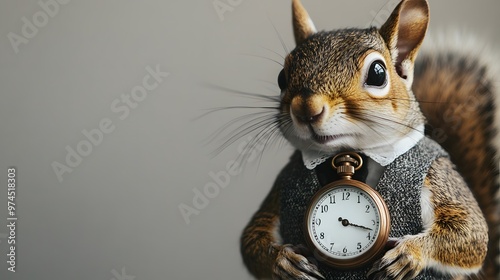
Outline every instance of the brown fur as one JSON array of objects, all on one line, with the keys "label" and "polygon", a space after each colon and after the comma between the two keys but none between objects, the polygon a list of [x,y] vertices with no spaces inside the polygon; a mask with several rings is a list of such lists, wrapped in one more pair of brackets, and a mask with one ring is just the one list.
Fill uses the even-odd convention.
[{"label": "brown fur", "polygon": [[480,206],[489,225],[489,245],[488,254],[482,274],[485,279],[494,279],[495,275],[500,275],[500,269],[494,258],[499,255],[498,243],[500,236],[498,229],[500,215],[498,205],[494,198],[499,189],[498,182],[498,163],[495,156],[496,152],[493,143],[496,130],[494,126],[494,114],[497,110],[494,106],[495,90],[488,74],[488,69],[476,58],[462,54],[449,52],[445,53],[423,54],[419,59],[415,72],[414,92],[421,105],[422,110],[428,121],[427,133],[448,150],[459,171],[464,177]]},{"label": "brown fur", "polygon": [[273,232],[279,221],[279,187],[275,184],[258,211],[252,218],[246,227],[241,238],[241,251],[245,265],[253,275],[259,278],[271,277],[274,262],[281,244],[278,244],[275,236],[273,236]]},{"label": "brown fur", "polygon": [[309,16],[307,12],[302,5],[300,1],[296,0],[293,0],[292,4],[294,33],[296,40],[296,44],[299,44],[306,39],[315,32],[314,28],[308,24],[305,24],[310,20]]},{"label": "brown fur", "polygon": [[[394,249],[387,252],[375,267],[390,264],[386,270],[388,274],[398,275],[403,271],[407,270],[412,279],[428,266],[442,271],[443,266],[447,267],[447,270],[452,271],[452,275],[457,275],[457,279],[464,279],[460,275],[462,270],[477,270],[482,266],[487,250],[488,239],[486,222],[482,216],[482,212],[468,187],[449,159],[445,158],[438,158],[432,165],[424,181],[424,187],[431,192],[430,200],[433,207],[434,215],[429,229],[421,234],[403,237]],[[494,275],[488,274],[487,279],[493,279]]]},{"label": "brown fur", "polygon": [[[469,272],[481,267],[487,251],[488,234],[483,212],[490,227],[490,245],[486,267],[481,275],[487,279],[493,279],[498,271],[498,267],[494,265],[493,257],[498,255],[498,234],[496,230],[499,215],[493,198],[498,187],[496,183],[498,172],[493,160],[494,149],[491,145],[493,133],[491,129],[492,115],[492,89],[488,81],[483,79],[485,68],[472,62],[445,63],[430,58],[421,60],[416,72],[413,88],[432,129],[428,130],[451,154],[451,160],[457,164],[458,172],[448,158],[434,161],[423,186],[431,193],[430,201],[434,211],[430,228],[419,235],[403,237],[394,249],[388,251],[374,267],[372,273],[378,277],[416,276],[427,266],[457,268],[456,272]],[[412,92],[413,66],[428,24],[429,11],[426,0],[403,0],[380,30],[375,29],[348,29],[314,33],[308,14],[298,0],[293,0],[294,31],[298,45],[285,59],[284,72],[287,83],[286,88],[282,89],[281,116],[294,117],[294,128],[319,126],[335,112],[342,111],[343,117],[365,125],[381,125],[376,117],[382,116],[386,129],[395,126],[388,137],[397,137],[406,134],[422,122],[423,116]],[[278,234],[279,224],[279,186],[275,185],[257,212],[244,230],[241,241],[241,250],[244,261],[251,273],[260,278],[288,279],[307,275],[321,279],[314,267],[291,244],[282,244]],[[368,94],[363,86],[361,69],[366,56],[373,51],[379,52],[385,59],[390,78],[390,91],[387,96],[375,97]],[[283,132],[297,148],[309,148],[307,141],[303,145],[292,142],[299,140],[288,135],[294,131],[286,128]],[[322,109],[327,108],[328,114],[322,115]],[[469,190],[468,186],[472,189],[474,197]]]},{"label": "brown fur", "polygon": [[[345,104],[349,104],[355,107],[371,108],[373,110],[379,110],[378,115],[393,117],[394,121],[403,120],[415,112],[412,102],[408,97],[406,87],[399,79],[391,79],[391,95],[381,98],[372,97],[361,88],[361,79],[360,70],[365,57],[373,50],[382,53],[388,63],[392,60],[391,56],[382,37],[377,29],[373,28],[365,30],[349,29],[327,32],[320,32],[313,35],[289,54],[286,58],[284,67],[289,83],[289,88],[282,100],[282,112],[288,113],[291,105],[293,112],[302,117],[308,111],[317,112],[319,107],[327,103],[331,109]],[[388,70],[391,76],[397,76],[397,70],[389,65]],[[343,79],[332,79],[331,72],[337,73]],[[303,83],[304,77],[310,77],[307,82]],[[324,54],[318,57],[316,53]],[[348,54],[344,51],[349,48]],[[310,102],[313,98],[318,100]],[[357,48],[352,48],[353,44]]]},{"label": "brown fur", "polygon": [[482,212],[470,191],[468,187],[462,179],[460,174],[455,170],[453,165],[448,159],[442,158],[435,161],[431,167],[425,182],[425,187],[429,188],[432,194],[431,198],[434,209],[435,220],[429,234],[433,239],[433,244],[439,244],[439,246],[432,246],[431,257],[441,263],[465,268],[480,267],[486,255],[488,238],[487,234],[487,226],[484,219],[478,218],[482,216]]}]

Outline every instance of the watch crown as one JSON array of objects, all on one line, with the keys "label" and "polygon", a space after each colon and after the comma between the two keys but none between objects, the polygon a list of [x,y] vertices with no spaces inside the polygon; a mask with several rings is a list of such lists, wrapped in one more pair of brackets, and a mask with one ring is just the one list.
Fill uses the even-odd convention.
[{"label": "watch crown", "polygon": [[363,163],[362,159],[360,155],[356,153],[342,153],[335,156],[332,161],[332,165],[337,171],[340,176],[346,177],[346,179],[350,179],[350,178],[355,172],[357,170],[361,167]]},{"label": "watch crown", "polygon": [[342,165],[337,167],[337,173],[342,176],[351,176],[353,175],[355,171],[355,167],[351,165]]}]

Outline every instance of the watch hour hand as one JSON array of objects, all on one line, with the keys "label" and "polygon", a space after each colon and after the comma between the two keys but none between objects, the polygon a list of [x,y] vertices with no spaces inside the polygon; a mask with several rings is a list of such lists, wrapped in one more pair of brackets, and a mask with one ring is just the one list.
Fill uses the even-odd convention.
[{"label": "watch hour hand", "polygon": [[350,223],[350,225],[356,227],[368,230],[372,230],[373,229],[363,226]]}]

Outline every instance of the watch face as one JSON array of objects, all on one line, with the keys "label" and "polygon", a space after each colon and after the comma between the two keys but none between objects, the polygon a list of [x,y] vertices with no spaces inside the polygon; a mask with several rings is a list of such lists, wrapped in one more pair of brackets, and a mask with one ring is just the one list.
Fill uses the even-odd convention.
[{"label": "watch face", "polygon": [[[355,265],[366,261],[376,253],[387,239],[388,230],[386,230],[388,223],[385,210],[385,204],[381,205],[378,197],[374,197],[372,191],[348,184],[342,184],[319,192],[312,200],[306,219],[306,225],[309,242],[317,249],[322,256],[350,265]],[[382,227],[382,236],[380,236]]]}]

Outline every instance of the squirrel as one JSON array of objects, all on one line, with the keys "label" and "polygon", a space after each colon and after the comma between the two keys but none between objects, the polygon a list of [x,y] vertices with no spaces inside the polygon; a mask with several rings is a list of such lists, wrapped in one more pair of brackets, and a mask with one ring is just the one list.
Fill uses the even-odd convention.
[{"label": "squirrel", "polygon": [[[476,57],[445,50],[418,54],[429,25],[429,6],[426,0],[402,0],[382,26],[363,29],[352,28],[318,32],[309,15],[299,0],[292,0],[293,28],[296,46],[286,57],[283,68],[277,77],[281,93],[275,117],[282,135],[297,149],[276,180],[273,187],[242,233],[240,247],[243,261],[250,273],[257,278],[288,279],[500,279],[499,264],[498,149],[495,145],[495,86],[488,65]],[[303,243],[304,208],[322,178],[321,168],[329,157],[343,151],[360,152],[374,167],[376,181],[389,173],[394,177],[378,191],[391,194],[385,196],[393,222],[387,249],[381,256],[362,267],[349,270],[339,270],[322,264]],[[424,174],[410,175],[414,167],[394,163],[409,158],[417,164],[428,160]],[[427,154],[417,149],[434,154],[427,160],[411,159],[414,154]],[[399,228],[411,224],[411,229]],[[412,184],[413,177],[421,178]],[[402,167],[408,173],[400,173]]]}]

